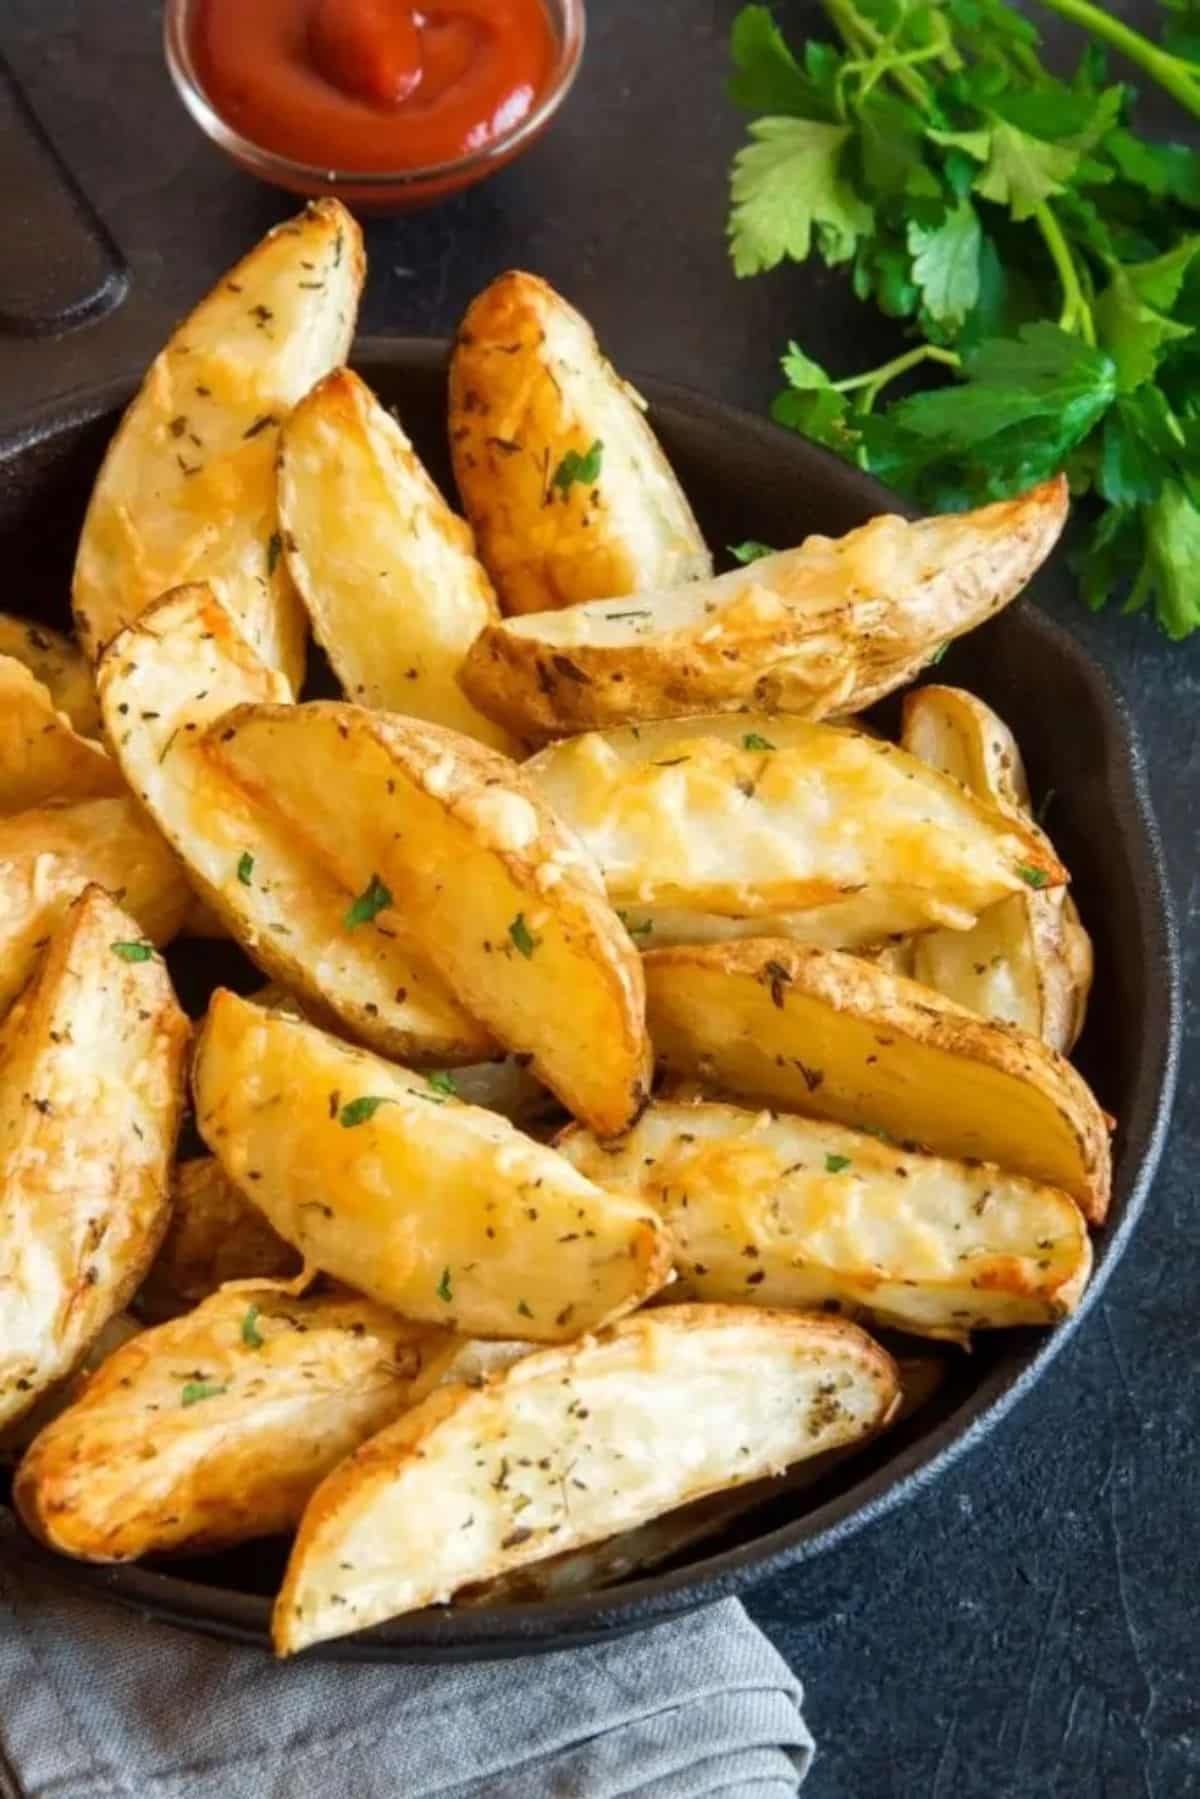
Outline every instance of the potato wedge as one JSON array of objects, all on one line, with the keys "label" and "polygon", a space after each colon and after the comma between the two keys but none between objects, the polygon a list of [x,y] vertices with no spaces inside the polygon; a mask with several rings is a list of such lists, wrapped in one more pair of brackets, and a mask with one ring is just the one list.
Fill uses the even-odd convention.
[{"label": "potato wedge", "polygon": [[193,898],[178,861],[140,806],[128,793],[118,798],[101,798],[28,810],[0,820],[0,1017],[31,977],[42,949],[68,907],[93,882],[113,895],[136,921],[140,932],[158,946],[170,940],[181,927]]},{"label": "potato wedge", "polygon": [[668,590],[631,592],[615,604],[605,600],[493,624],[481,635],[463,667],[463,685],[475,704],[519,736],[544,738],[643,720],[758,708],[817,719],[852,715],[910,680],[947,641],[974,628],[1020,593],[1053,548],[1065,523],[1069,499],[1062,476],[1017,498],[974,511],[910,523],[895,517],[878,517],[838,541],[814,535],[797,547],[714,579]]},{"label": "potato wedge", "polygon": [[55,933],[32,985],[7,1016],[0,1039],[0,1428],[31,1408],[41,1393],[70,1373],[108,1319],[124,1308],[155,1252],[169,1216],[169,1169],[179,1123],[188,1025],[176,1002],[163,964],[144,941],[136,921],[93,886],[77,901]]},{"label": "potato wedge", "polygon": [[[425,958],[414,955],[409,942],[352,913],[357,888],[342,884],[320,838],[295,827],[270,804],[270,794],[245,792],[203,748],[205,727],[242,701],[286,698],[284,679],[263,664],[208,585],[201,583],[164,596],[110,646],[97,673],[109,740],[131,786],[183,860],[193,885],[257,963],[302,999],[335,1016],[345,1030],[389,1054],[445,1064],[475,1060],[496,1048],[487,1032],[463,1011]],[[330,802],[345,789],[340,760],[306,772],[305,778],[328,784]]]},{"label": "potato wedge", "polygon": [[0,1467],[15,1467],[25,1451],[42,1429],[63,1412],[79,1395],[87,1378],[118,1348],[140,1334],[145,1327],[143,1321],[127,1310],[116,1314],[105,1323],[71,1374],[42,1392],[37,1403],[6,1428],[0,1430]]},{"label": "potato wedge", "polygon": [[467,651],[479,632],[500,615],[486,572],[474,556],[471,529],[452,512],[421,463],[403,429],[357,376],[342,368],[325,377],[290,413],[280,433],[279,496],[280,529],[289,572],[308,610],[313,627],[349,700],[435,721],[510,752],[514,740],[468,701],[456,678]]},{"label": "potato wedge", "polygon": [[186,581],[212,580],[260,657],[297,687],[303,675],[305,616],[280,552],[275,470],[280,418],[318,379],[344,361],[352,338],[365,265],[359,227],[338,201],[324,198],[272,231],[210,292],[157,357],[118,428],[96,481],[77,552],[72,599],[80,641],[92,659],[160,594]]},{"label": "potato wedge", "polygon": [[91,665],[71,638],[42,624],[0,612],[0,656],[11,657],[21,663],[49,690],[55,709],[66,714],[76,732],[85,737],[96,737],[100,730],[100,715]]},{"label": "potato wedge", "polygon": [[407,931],[460,1005],[507,1049],[530,1056],[532,1070],[572,1112],[603,1133],[622,1129],[636,1114],[648,1090],[650,1062],[640,961],[603,894],[597,870],[516,765],[489,748],[441,727],[336,703],[240,708],[207,734],[203,747],[226,776],[254,799],[275,809],[298,839],[308,833],[348,890],[381,901],[380,923]]},{"label": "potato wedge", "polygon": [[305,1514],[274,1611],[272,1638],[280,1655],[450,1597],[458,1588],[633,1527],[711,1491],[736,1486],[871,1432],[888,1421],[900,1397],[895,1364],[871,1339],[843,1321],[731,1307],[680,1306],[642,1314],[595,1339],[525,1358],[476,1389],[459,1385],[436,1392],[358,1451],[320,1486]]},{"label": "potato wedge", "polygon": [[[1094,968],[1091,942],[1069,893],[1058,888],[1021,893],[994,907],[968,933],[931,932],[914,942],[914,973],[922,982],[981,1015],[1013,1023],[1066,1055],[1081,1033]],[[984,702],[962,690],[930,684],[905,696],[900,744],[995,806],[1027,819],[1030,813],[1029,787],[1020,751],[1010,730]]]},{"label": "potato wedge", "polygon": [[117,767],[99,744],[77,734],[66,716],[56,710],[50,691],[18,660],[0,654],[0,813],[14,813],[56,800],[67,801],[119,794],[125,785]]},{"label": "potato wedge", "polygon": [[809,915],[804,928],[825,945],[856,946],[934,924],[966,929],[981,911],[1030,882],[1058,883],[1066,874],[1033,828],[965,794],[962,788],[893,746],[845,727],[754,714],[659,723],[573,739],[544,750],[523,767],[530,782],[582,839],[601,867],[610,899],[619,909],[657,907],[743,918],[784,912]]},{"label": "potato wedge", "polygon": [[178,1319],[143,1333],[113,1354],[89,1380],[77,1400],[35,1439],[13,1483],[15,1504],[31,1533],[60,1553],[91,1561],[120,1562],[153,1553],[209,1550],[292,1529],[323,1477],[353,1449],[404,1412],[415,1373],[443,1334],[411,1323],[357,1296],[294,1297],[269,1284],[224,1289]]},{"label": "potato wedge", "polygon": [[312,1027],[219,991],[214,998],[198,1045],[194,1076],[198,1128],[225,1171],[306,1261],[411,1318],[444,1324],[474,1336],[564,1341],[632,1308],[665,1283],[672,1253],[665,1231],[646,1207],[597,1188],[547,1148],[525,1137],[503,1118],[456,1100],[440,1074],[427,1077],[378,1059]]},{"label": "potato wedge", "polygon": [[155,1323],[184,1314],[230,1281],[294,1279],[303,1267],[297,1251],[274,1231],[265,1216],[227,1178],[215,1158],[202,1156],[179,1164],[173,1176],[171,1218],[157,1254],[134,1302],[140,1316]]},{"label": "potato wedge", "polygon": [[603,1144],[582,1127],[571,1127],[556,1142],[558,1150],[591,1179],[637,1195],[658,1210],[673,1237],[684,1298],[835,1311],[922,1335],[968,1342],[971,1330],[1053,1322],[1076,1308],[1093,1260],[1085,1220],[1070,1196],[989,1165],[910,1153],[846,1126],[720,1104],[653,1103],[626,1137]]},{"label": "potato wedge", "polygon": [[922,986],[853,956],[771,940],[662,950],[644,956],[650,1027],[664,1070],[678,1078],[699,1079],[749,1101],[884,1131],[901,1143],[962,1160],[975,1158],[1071,1194],[1091,1223],[1102,1221],[1110,1198],[1111,1164],[1107,1119],[1081,1076],[1057,1052],[1014,1028],[982,1019]]},{"label": "potato wedge", "polygon": [[645,415],[644,402],[603,357],[588,322],[541,278],[512,270],[492,282],[469,307],[456,339],[450,374],[450,435],[455,474],[465,510],[477,534],[481,555],[507,612],[533,612],[688,582],[711,575],[712,563],[695,518]]}]

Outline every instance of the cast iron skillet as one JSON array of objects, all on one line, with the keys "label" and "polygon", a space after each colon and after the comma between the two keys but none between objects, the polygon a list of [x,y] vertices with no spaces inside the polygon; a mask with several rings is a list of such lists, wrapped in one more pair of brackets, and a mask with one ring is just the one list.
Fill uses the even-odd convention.
[{"label": "cast iron skillet", "polygon": [[[1162,1148],[1175,1079],[1180,1024],[1177,951],[1158,837],[1137,740],[1126,706],[1080,645],[1026,600],[950,650],[937,678],[973,688],[1009,720],[1026,754],[1035,796],[1055,790],[1049,825],[1073,876],[1081,912],[1095,939],[1098,978],[1079,1061],[1105,1106],[1119,1118],[1112,1215],[1097,1241],[1096,1270],[1079,1312],[1052,1332],[1016,1331],[981,1335],[973,1356],[952,1355],[948,1380],[929,1407],[801,1494],[780,1492],[721,1538],[653,1574],[589,1596],[482,1611],[437,1608],[311,1652],[332,1658],[389,1661],[499,1657],[584,1643],[670,1616],[818,1556],[938,1476],[1031,1389],[1092,1305],[1128,1242]],[[783,547],[816,530],[836,535],[897,503],[873,481],[803,439],[718,403],[647,380],[651,416],[713,547],[752,538]],[[69,571],[90,483],[130,387],[124,382],[82,396],[29,423],[0,450],[0,563],[11,576],[6,607],[65,625]],[[104,1569],[54,1560],[72,1580],[143,1611],[220,1637],[265,1643],[269,1605],[287,1546],[267,1543],[200,1559]],[[386,403],[397,405],[417,448],[446,491],[451,491],[445,440],[445,343],[416,340],[366,340],[356,365]],[[254,984],[249,967],[231,971],[225,947],[192,944],[169,954],[184,1001],[196,1010],[216,978]]]}]

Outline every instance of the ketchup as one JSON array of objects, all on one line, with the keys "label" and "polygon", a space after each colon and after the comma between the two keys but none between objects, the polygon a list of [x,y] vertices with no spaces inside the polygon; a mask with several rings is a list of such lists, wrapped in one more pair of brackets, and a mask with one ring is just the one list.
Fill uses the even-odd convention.
[{"label": "ketchup", "polygon": [[400,0],[200,0],[195,9],[193,48],[197,71],[211,105],[241,135],[265,149],[320,167],[350,171],[399,171],[448,162],[485,146],[520,123],[534,105],[551,71],[555,47],[543,0],[449,0],[443,5],[417,7]]}]

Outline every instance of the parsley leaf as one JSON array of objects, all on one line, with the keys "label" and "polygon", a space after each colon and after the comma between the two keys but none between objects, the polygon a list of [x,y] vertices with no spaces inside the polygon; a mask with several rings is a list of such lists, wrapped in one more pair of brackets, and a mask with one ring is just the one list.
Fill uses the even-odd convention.
[{"label": "parsley leaf", "polygon": [[850,127],[803,119],[765,117],[750,126],[751,141],[735,158],[731,187],[733,206],[729,228],[734,270],[740,278],[771,269],[787,257],[803,261],[810,253],[815,229],[825,261],[833,265],[849,260],[860,237],[871,228],[872,211],[854,192],[840,171],[841,157],[850,136]]},{"label": "parsley leaf", "polygon": [[436,1071],[426,1075],[427,1083],[434,1091],[444,1096],[453,1097],[458,1095],[458,1089],[454,1079],[450,1073],[443,1071]]},{"label": "parsley leaf", "polygon": [[255,859],[248,851],[241,854],[238,861],[236,871],[238,881],[242,884],[247,886],[251,885]]},{"label": "parsley leaf", "polygon": [[265,1340],[258,1328],[257,1322],[260,1309],[255,1303],[249,1306],[242,1320],[240,1332],[242,1342],[248,1347],[256,1349],[263,1347]]},{"label": "parsley leaf", "polygon": [[366,888],[356,897],[345,915],[343,922],[348,930],[371,921],[382,911],[393,905],[393,895],[378,874],[372,874]]},{"label": "parsley leaf", "polygon": [[987,164],[974,183],[975,191],[984,197],[1008,206],[1015,221],[1028,220],[1042,202],[1060,193],[1079,165],[1079,153],[1068,146],[1047,143],[1002,121],[992,131]]},{"label": "parsley leaf", "polygon": [[773,547],[755,540],[744,540],[741,544],[728,546],[729,553],[739,564],[747,565],[762,558],[776,553]]},{"label": "parsley leaf", "polygon": [[342,1106],[339,1116],[339,1122],[343,1128],[353,1128],[370,1120],[381,1106],[394,1102],[385,1097],[375,1096],[362,1096]]},{"label": "parsley leaf", "polygon": [[111,950],[121,959],[129,963],[141,963],[153,959],[155,953],[152,945],[142,941],[117,941],[110,945]]},{"label": "parsley leaf", "polygon": [[1041,869],[1026,865],[1018,865],[1016,871],[1019,876],[1027,885],[1035,890],[1040,890],[1048,885],[1048,875]]},{"label": "parsley leaf", "polygon": [[851,1158],[837,1154],[825,1154],[825,1168],[827,1172],[836,1174],[842,1172],[851,1166]]},{"label": "parsley leaf", "polygon": [[939,323],[960,325],[978,302],[980,291],[980,262],[982,231],[976,209],[966,198],[933,230],[911,221],[907,234],[914,281],[920,287],[923,307],[929,317]]},{"label": "parsley leaf", "polygon": [[603,443],[597,439],[583,455],[571,448],[564,454],[551,477],[551,485],[556,488],[565,496],[573,484],[591,485],[597,480],[601,471],[603,459]]},{"label": "parsley leaf", "polygon": [[539,942],[532,936],[526,923],[524,913],[520,911],[509,925],[509,936],[514,946],[524,958],[531,959]]},{"label": "parsley leaf", "polygon": [[223,1395],[228,1391],[227,1385],[215,1383],[200,1379],[193,1379],[184,1383],[181,1389],[180,1402],[183,1407],[188,1407],[205,1400]]},{"label": "parsley leaf", "polygon": [[751,732],[744,735],[742,739],[742,748],[748,751],[765,752],[774,751],[777,747],[774,743],[758,733]]},{"label": "parsley leaf", "polygon": [[453,1296],[451,1269],[447,1266],[443,1270],[440,1282],[435,1290],[438,1298],[445,1303],[451,1303]]},{"label": "parsley leaf", "polygon": [[1142,577],[1133,590],[1130,609],[1136,609],[1153,597],[1159,622],[1168,637],[1179,642],[1200,626],[1200,513],[1180,482],[1171,481],[1165,485],[1159,498],[1146,514],[1146,560]]},{"label": "parsley leaf", "polygon": [[735,72],[729,83],[729,94],[735,103],[751,111],[831,119],[836,117],[827,69],[824,85],[797,63],[768,7],[761,4],[744,7],[734,20],[730,43]]}]

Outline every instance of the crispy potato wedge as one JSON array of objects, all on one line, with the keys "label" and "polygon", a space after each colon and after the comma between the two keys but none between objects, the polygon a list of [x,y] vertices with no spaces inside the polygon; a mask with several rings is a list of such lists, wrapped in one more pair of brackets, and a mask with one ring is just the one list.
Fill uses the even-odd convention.
[{"label": "crispy potato wedge", "polygon": [[480,1336],[561,1342],[628,1310],[660,1287],[670,1274],[671,1252],[666,1232],[645,1206],[596,1187],[546,1147],[524,1136],[500,1116],[456,1100],[439,1076],[424,1077],[355,1049],[307,1024],[267,1012],[221,990],[214,996],[198,1047],[194,1076],[198,1128],[224,1169],[306,1261],[405,1315]]},{"label": "crispy potato wedge", "polygon": [[297,687],[303,675],[305,617],[280,550],[275,469],[280,419],[321,376],[344,361],[352,338],[365,267],[359,227],[338,201],[324,198],[272,231],[221,281],[176,332],[153,364],[113,439],[95,484],[77,552],[72,599],[80,641],[94,661],[119,631],[168,588],[199,579],[213,581],[261,659]]},{"label": "crispy potato wedge", "polygon": [[112,894],[136,921],[140,932],[160,946],[179,931],[193,898],[177,859],[139,805],[127,792],[122,797],[92,799],[71,804],[31,809],[0,820],[0,1017],[31,977],[42,948],[72,902],[93,882]]},{"label": "crispy potato wedge", "polygon": [[0,654],[0,813],[14,813],[56,800],[68,801],[119,794],[125,786],[118,768],[99,744],[77,734],[67,717],[56,710],[50,691],[18,660]]},{"label": "crispy potato wedge", "polygon": [[[596,857],[614,905],[711,913],[741,919],[783,913],[809,914],[808,932],[825,945],[858,946],[918,927],[968,928],[982,910],[1034,880],[1049,884],[1066,874],[1032,827],[984,804],[900,749],[847,728],[790,718],[747,715],[659,723],[573,739],[545,749],[525,765],[526,776]],[[644,910],[629,922],[646,923]]]},{"label": "crispy potato wedge", "polygon": [[54,707],[67,716],[76,732],[85,737],[96,737],[100,730],[100,715],[91,665],[71,638],[44,625],[0,612],[0,656],[10,657],[20,662],[49,690]]},{"label": "crispy potato wedge", "polygon": [[974,1329],[1054,1322],[1076,1308],[1093,1260],[1085,1220],[1070,1196],[985,1164],[910,1153],[842,1125],[718,1104],[678,1104],[654,1103],[625,1137],[603,1144],[581,1126],[568,1129],[555,1145],[582,1173],[654,1205],[671,1231],[685,1293],[704,1300],[834,1310],[919,1334],[966,1342]]},{"label": "crispy potato wedge", "polygon": [[889,973],[864,959],[770,939],[756,942],[659,950],[644,956],[650,1028],[665,1072],[684,1079],[699,1079],[747,1100],[889,1133],[897,1141],[961,1160],[975,1158],[1069,1193],[1093,1224],[1104,1219],[1111,1187],[1108,1122],[1083,1078],[1058,1053],[1017,1029],[979,1018],[920,984]]},{"label": "crispy potato wedge", "polygon": [[88,1376],[118,1348],[138,1335],[145,1327],[144,1322],[129,1311],[117,1313],[104,1324],[71,1374],[44,1391],[36,1404],[5,1429],[0,1429],[0,1466],[15,1466],[24,1452],[43,1428],[62,1413],[78,1396]]},{"label": "crispy potato wedge", "polygon": [[507,612],[533,612],[688,582],[711,575],[712,563],[695,518],[645,415],[644,402],[603,357],[588,322],[542,279],[512,270],[495,280],[469,307],[457,337],[450,372],[450,440],[457,484],[486,565]]},{"label": "crispy potato wedge", "polygon": [[0,1029],[0,1428],[23,1414],[44,1391],[70,1373],[109,1318],[124,1308],[157,1248],[169,1214],[169,1171],[181,1110],[184,1057],[189,1031],[161,961],[144,941],[137,923],[97,887],[90,887],[56,930],[33,982]]},{"label": "crispy potato wedge", "polygon": [[1068,515],[1068,485],[1063,476],[1014,499],[974,511],[910,523],[896,517],[878,517],[838,541],[814,535],[797,547],[711,580],[653,592],[622,589],[619,604],[605,599],[489,625],[463,666],[463,685],[475,704],[520,737],[544,738],[645,720],[760,707],[817,719],[852,715],[910,680],[947,641],[977,626],[1019,594],[1055,545]]},{"label": "crispy potato wedge", "polygon": [[348,890],[383,901],[380,924],[408,931],[459,1004],[509,1050],[529,1055],[533,1072],[573,1112],[604,1134],[621,1129],[634,1117],[648,1090],[650,1061],[639,958],[609,905],[594,865],[516,765],[489,748],[441,727],[333,702],[290,707],[246,707],[229,715],[205,737],[204,748],[238,787],[277,811],[297,837],[308,832]]},{"label": "crispy potato wedge", "polygon": [[225,1288],[182,1317],[144,1332],[116,1352],[93,1374],[74,1403],[40,1433],[24,1458],[14,1484],[14,1502],[32,1534],[58,1552],[94,1562],[121,1562],[152,1553],[209,1550],[292,1529],[323,1477],[357,1446],[404,1412],[415,1373],[444,1333],[410,1323],[358,1296],[294,1297],[269,1284]]},{"label": "crispy potato wedge", "polygon": [[[1066,1055],[1082,1031],[1093,972],[1092,945],[1072,899],[1063,888],[1019,893],[986,913],[967,933],[931,932],[914,942],[914,973],[918,979],[973,1011],[1017,1025]],[[1010,730],[985,703],[964,690],[930,685],[905,696],[900,744],[995,806],[1028,819],[1030,811],[1029,786],[1020,751]]]},{"label": "crispy potato wedge", "polygon": [[900,1398],[895,1364],[869,1337],[842,1321],[732,1307],[682,1306],[641,1314],[599,1337],[523,1359],[475,1389],[457,1384],[434,1393],[350,1457],[315,1493],[302,1522],[273,1615],[274,1647],[283,1654],[449,1597],[465,1585],[629,1529],[708,1492],[736,1486],[872,1432],[889,1420]]},{"label": "crispy potato wedge", "polygon": [[[459,1591],[453,1600],[457,1608],[479,1609],[497,1605],[542,1602],[609,1587],[661,1566],[686,1551],[725,1535],[740,1519],[785,1495],[801,1495],[860,1450],[864,1438],[795,1463],[788,1471],[693,1501],[651,1521],[595,1543],[536,1561]],[[897,1424],[928,1402],[944,1381],[945,1362],[928,1355],[903,1357],[896,1362],[901,1384],[900,1402],[891,1423]]]},{"label": "crispy potato wedge", "polygon": [[280,528],[289,571],[347,698],[368,706],[433,720],[510,752],[514,740],[468,701],[456,678],[467,651],[480,631],[500,616],[491,584],[474,554],[471,529],[452,512],[421,463],[403,429],[357,376],[342,368],[325,377],[288,415],[280,435],[279,496]]},{"label": "crispy potato wedge", "polygon": [[[131,786],[180,856],[202,897],[261,968],[299,996],[337,1018],[342,1028],[386,1053],[442,1064],[475,1060],[495,1049],[491,1037],[458,1005],[426,959],[412,953],[411,942],[351,915],[357,888],[343,885],[318,833],[298,829],[270,803],[270,793],[245,791],[209,753],[204,729],[242,701],[286,699],[284,679],[264,665],[208,585],[201,583],[164,596],[109,646],[98,671],[103,713],[115,753]],[[330,803],[346,789],[340,757],[336,763],[307,768],[305,778],[328,784]]]},{"label": "crispy potato wedge", "polygon": [[265,1216],[227,1179],[215,1157],[199,1157],[179,1164],[174,1174],[170,1221],[157,1254],[136,1297],[138,1314],[155,1323],[186,1313],[229,1281],[295,1279],[303,1266],[297,1251],[274,1231]]}]

